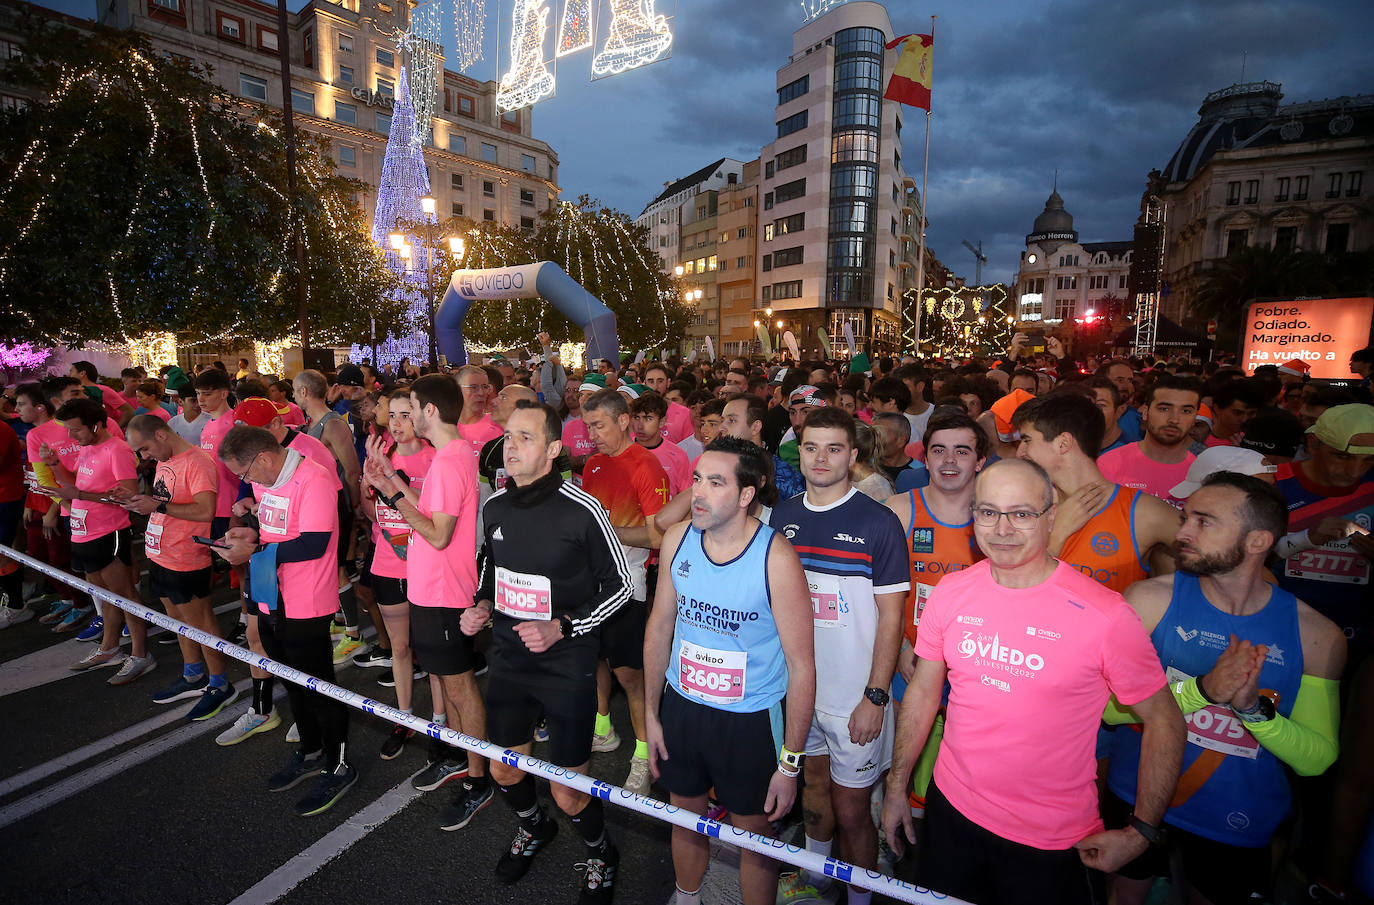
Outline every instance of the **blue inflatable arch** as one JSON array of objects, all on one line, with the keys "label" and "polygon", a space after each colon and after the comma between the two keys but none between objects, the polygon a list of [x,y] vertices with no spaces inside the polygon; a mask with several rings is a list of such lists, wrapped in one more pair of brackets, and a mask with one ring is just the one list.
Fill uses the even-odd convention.
[{"label": "blue inflatable arch", "polygon": [[607,306],[570,277],[554,263],[545,262],[490,269],[456,271],[436,313],[436,337],[439,350],[452,364],[466,364],[468,360],[461,324],[476,300],[543,297],[565,316],[585,331],[587,362],[605,357],[618,366],[619,360],[616,316]]}]

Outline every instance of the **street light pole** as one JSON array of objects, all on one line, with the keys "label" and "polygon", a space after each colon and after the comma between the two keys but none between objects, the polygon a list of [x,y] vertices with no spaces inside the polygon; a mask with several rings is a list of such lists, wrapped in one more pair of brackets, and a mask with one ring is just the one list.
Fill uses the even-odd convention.
[{"label": "street light pole", "polygon": [[286,157],[288,213],[290,217],[297,264],[298,322],[303,356],[309,347],[309,338],[307,312],[307,283],[305,251],[296,182],[296,151],[291,90],[290,57],[290,44],[286,0],[278,0],[278,47],[281,70],[283,98],[282,103],[284,137]]},{"label": "street light pole", "polygon": [[439,366],[438,358],[435,290],[433,274],[437,250],[433,234],[433,220],[437,207],[436,199],[431,196],[425,196],[420,199],[425,222],[426,248],[426,278],[428,298],[429,354],[432,367],[437,371]]}]

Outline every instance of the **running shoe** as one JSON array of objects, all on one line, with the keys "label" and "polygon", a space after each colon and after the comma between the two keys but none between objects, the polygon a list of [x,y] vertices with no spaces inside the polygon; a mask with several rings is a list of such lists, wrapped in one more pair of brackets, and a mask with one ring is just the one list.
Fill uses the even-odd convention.
[{"label": "running shoe", "polygon": [[126,659],[118,672],[107,681],[108,685],[120,686],[129,684],[156,668],[157,662],[152,656],[136,657],[131,655]]},{"label": "running shoe", "polygon": [[[387,667],[377,680],[377,684],[383,687],[395,687],[394,671],[394,667]],[[413,681],[420,681],[428,677],[428,673],[416,665],[413,669]]]},{"label": "running shoe", "polygon": [[356,654],[352,658],[353,665],[360,668],[377,667],[390,667],[392,663],[391,652],[374,645],[369,645],[366,649]]},{"label": "running shoe", "polygon": [[540,721],[535,728],[534,737],[535,742],[547,742],[550,736],[545,719]]},{"label": "running shoe", "polygon": [[591,751],[600,753],[611,752],[617,750],[621,743],[620,739],[613,728],[606,735],[593,735]]},{"label": "running shoe", "polygon": [[805,872],[799,870],[781,872],[779,879],[778,888],[775,901],[776,905],[831,905],[839,899],[838,886],[832,885],[824,891],[819,890],[807,877]]},{"label": "running shoe", "polygon": [[167,704],[182,700],[200,697],[208,685],[209,679],[204,673],[193,679],[187,679],[183,674],[169,687],[152,695],[153,703]]},{"label": "running shoe", "polygon": [[331,771],[319,771],[317,780],[309,792],[295,804],[295,811],[298,816],[313,816],[325,812],[336,803],[358,779],[358,770],[344,760]]},{"label": "running shoe", "polygon": [[80,607],[73,606],[53,625],[52,632],[57,633],[63,633],[77,630],[85,620],[94,613],[94,606]]},{"label": "running shoe", "polygon": [[108,651],[101,650],[98,645],[95,649],[69,667],[73,671],[84,671],[92,668],[109,664],[124,655],[119,648]]},{"label": "running shoe", "polygon": [[579,897],[579,905],[607,905],[612,901],[616,876],[619,865],[619,853],[616,847],[607,840],[599,852],[589,855],[586,861],[575,865],[575,869],[584,870],[584,881]]},{"label": "running shoe", "polygon": [[179,642],[179,634],[172,631],[161,632],[157,639],[158,645],[166,646],[177,645]]},{"label": "running shoe", "polygon": [[60,599],[60,594],[53,592],[46,592],[36,596],[26,596],[25,601],[26,605],[32,607],[38,607],[50,604]]},{"label": "running shoe", "polygon": [[468,825],[478,812],[490,804],[494,796],[494,783],[486,780],[481,791],[476,790],[469,782],[465,782],[450,804],[444,807],[440,814],[439,828],[446,831],[460,830]]},{"label": "running shoe", "polygon": [[336,621],[332,621],[330,627],[331,641],[336,642],[342,637],[346,635],[346,627],[343,623]]},{"label": "running shoe", "polygon": [[76,606],[73,600],[59,600],[49,608],[47,612],[39,618],[40,624],[49,625],[58,622]]},{"label": "running shoe", "polygon": [[245,620],[241,617],[235,626],[228,639],[234,645],[240,647],[247,647],[247,625]]},{"label": "running shoe", "polygon": [[278,792],[287,790],[312,777],[321,773],[323,764],[323,751],[317,751],[308,756],[297,750],[292,755],[288,763],[270,777],[267,784],[269,792]]},{"label": "running shoe", "polygon": [[122,626],[121,633],[122,638],[130,638],[130,633],[128,625],[126,620],[126,623]]},{"label": "running shoe", "polygon": [[437,759],[431,759],[425,768],[412,779],[412,787],[419,791],[432,791],[452,780],[468,776],[468,760],[465,752],[454,756],[446,755]]},{"label": "running shoe", "polygon": [[288,744],[294,743],[298,743],[300,740],[299,728],[298,723],[293,722],[287,732],[285,740]]},{"label": "running shoe", "polygon": [[228,728],[214,739],[219,746],[230,746],[238,743],[253,735],[269,731],[278,727],[281,721],[278,713],[275,708],[268,714],[259,714],[251,708],[242,715]]},{"label": "running shoe", "polygon": [[333,650],[333,665],[340,665],[348,661],[352,655],[359,651],[363,646],[362,640],[345,634],[336,643]]},{"label": "running shoe", "polygon": [[632,757],[630,764],[630,770],[622,787],[636,794],[647,797],[650,795],[650,772],[648,758]]},{"label": "running shoe", "polygon": [[[100,641],[103,636],[103,618],[97,614],[89,623],[86,627],[75,636],[77,641],[85,642]],[[55,631],[60,631],[67,624],[65,620]]]},{"label": "running shoe", "polygon": [[20,624],[34,618],[34,611],[27,607],[13,608],[6,606],[0,606],[0,630],[6,629],[12,626]]},{"label": "running shoe", "polygon": [[219,686],[209,686],[202,693],[200,699],[191,709],[187,715],[188,721],[202,721],[210,718],[220,713],[223,708],[237,699],[239,692],[233,685],[227,684]]},{"label": "running shoe", "polygon": [[558,822],[545,814],[533,833],[522,824],[517,826],[515,835],[508,849],[502,853],[497,863],[495,873],[498,880],[504,883],[513,884],[522,878],[528,871],[535,856],[555,838],[558,832]]},{"label": "running shoe", "polygon": [[392,731],[382,745],[380,755],[383,760],[392,760],[400,754],[405,744],[414,734],[414,730],[404,726],[398,725],[393,727]]}]

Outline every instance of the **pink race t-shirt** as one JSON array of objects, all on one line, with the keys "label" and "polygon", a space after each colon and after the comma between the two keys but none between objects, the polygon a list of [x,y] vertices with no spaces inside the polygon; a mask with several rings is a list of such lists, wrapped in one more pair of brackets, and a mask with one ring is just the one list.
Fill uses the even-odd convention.
[{"label": "pink race t-shirt", "polygon": [[145,411],[145,414],[150,414],[166,423],[170,421],[171,415],[163,408],[159,405],[157,405],[152,408]]},{"label": "pink race t-shirt", "polygon": [[123,406],[129,404],[136,408],[138,402],[132,402],[124,397],[122,393],[112,388],[102,384],[98,384],[102,399],[102,404],[109,418],[117,421]]},{"label": "pink race t-shirt", "polygon": [[694,429],[689,408],[679,403],[669,401],[668,410],[661,432],[665,439],[674,444],[694,434]]},{"label": "pink race t-shirt", "polygon": [[[43,424],[31,429],[25,437],[26,453],[30,462],[41,462],[41,447],[45,445],[54,451],[63,467],[72,473],[76,473],[78,456],[81,446],[70,435],[63,423],[53,418]],[[124,440],[124,434],[117,424],[111,419],[107,419],[106,426],[113,438]],[[69,514],[70,508],[66,501],[61,501],[61,514]]]},{"label": "pink race t-shirt", "polygon": [[561,439],[564,447],[571,457],[589,456],[596,453],[596,447],[589,437],[585,422],[579,417],[569,421],[563,426]]},{"label": "pink race t-shirt", "polygon": [[664,441],[650,450],[658,460],[668,478],[670,498],[675,496],[681,491],[691,486],[692,465],[686,453],[673,442]]},{"label": "pink race t-shirt", "polygon": [[[145,534],[145,550],[149,559],[166,569],[179,572],[187,572],[208,568],[211,564],[210,549],[192,541],[192,535],[209,535],[209,522],[195,522],[155,512],[150,515]],[[153,492],[159,499],[176,504],[193,504],[196,494],[218,491],[218,475],[214,459],[202,449],[193,447],[156,465]]]},{"label": "pink race t-shirt", "polygon": [[[372,531],[375,552],[372,564],[372,573],[377,576],[402,579],[407,577],[406,562],[397,555],[392,540],[408,546],[412,529],[399,512],[386,504],[381,498],[375,500],[376,519]],[[435,450],[427,444],[422,446],[420,452],[410,455],[393,454],[391,461],[394,468],[405,473],[410,487],[423,494],[424,482],[436,455]]]},{"label": "pink race t-shirt", "polygon": [[306,419],[302,410],[294,403],[288,401],[286,404],[288,408],[288,413],[281,416],[283,425],[290,427],[298,427],[302,426],[306,423]]},{"label": "pink race t-shirt", "polygon": [[[115,488],[119,481],[137,479],[137,466],[136,457],[125,441],[111,437],[105,441],[91,446],[83,446],[79,449],[75,474],[77,489],[88,493],[105,493]],[[117,505],[85,500],[71,502],[71,520],[72,542],[77,543],[89,542],[130,526],[128,511]]]},{"label": "pink race t-shirt", "polygon": [[481,419],[471,424],[464,424],[460,423],[456,425],[459,435],[468,442],[473,452],[474,462],[487,442],[503,435],[503,429],[494,423],[489,415],[484,415]]},{"label": "pink race t-shirt", "polygon": [[[258,501],[259,538],[262,543],[282,543],[312,532],[329,532],[329,539],[325,553],[315,560],[279,564],[277,568],[279,589],[286,619],[304,619],[333,614],[338,609],[337,552],[339,533],[337,479],[333,472],[297,452],[295,456],[288,454],[288,464],[293,461],[297,463],[291,474],[274,487],[252,484],[252,489]],[[271,612],[265,604],[258,604],[262,614]]]},{"label": "pink race t-shirt", "polygon": [[998,585],[987,560],[943,577],[927,599],[915,645],[916,656],[946,663],[950,688],[944,737],[934,771],[934,781],[953,806],[968,819],[998,836],[1043,850],[1064,850],[1100,829],[1094,743],[1103,712],[1111,694],[1128,707],[1164,688],[1165,678],[1157,654],[1136,613],[1121,596],[1063,562],[1038,586],[1017,589]]},{"label": "pink race t-shirt", "polygon": [[218,457],[218,449],[225,435],[236,425],[232,408],[228,408],[219,418],[214,418],[204,425],[201,434],[200,447],[211,455],[215,460],[219,476],[219,483],[215,514],[217,518],[230,516],[232,507],[238,495],[239,480]]},{"label": "pink race t-shirt", "polygon": [[300,431],[289,431],[286,437],[285,448],[295,450],[320,465],[334,477],[334,485],[336,492],[343,487],[338,477],[337,461],[330,450],[323,442]]},{"label": "pink race t-shirt", "polygon": [[1097,459],[1098,467],[1107,481],[1134,489],[1139,489],[1179,507],[1179,503],[1170,496],[1171,489],[1186,478],[1189,465],[1197,458],[1191,453],[1186,451],[1184,460],[1178,463],[1169,464],[1156,462],[1145,455],[1139,442],[1112,449]]},{"label": "pink race t-shirt", "polygon": [[435,453],[421,491],[418,509],[428,519],[436,512],[443,512],[458,519],[449,543],[443,550],[436,549],[416,533],[411,533],[406,562],[407,589],[412,603],[419,606],[445,607],[462,609],[473,605],[477,584],[476,553],[476,530],[478,493],[476,458],[467,443],[455,439]]}]

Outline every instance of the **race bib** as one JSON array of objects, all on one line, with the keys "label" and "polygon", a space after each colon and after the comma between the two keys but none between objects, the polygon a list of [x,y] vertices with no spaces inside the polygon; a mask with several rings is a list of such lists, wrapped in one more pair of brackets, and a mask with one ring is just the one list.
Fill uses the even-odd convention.
[{"label": "race bib", "polygon": [[287,522],[291,500],[287,496],[271,493],[264,493],[260,501],[258,509],[258,516],[261,534],[282,535],[287,534]]},{"label": "race bib", "polygon": [[161,554],[161,539],[163,532],[163,525],[159,523],[155,524],[151,520],[146,527],[144,536],[145,540],[145,552],[152,557]]},{"label": "race bib", "polygon": [[1351,550],[1328,547],[1323,547],[1296,553],[1286,561],[1287,576],[1326,582],[1361,585],[1369,584],[1370,563],[1367,558]]},{"label": "race bib", "polygon": [[497,611],[516,619],[548,621],[552,618],[551,593],[550,580],[545,576],[515,572],[498,566],[496,572],[496,594],[495,607]]},{"label": "race bib", "polygon": [[409,525],[398,511],[378,501],[375,508],[378,525],[387,532],[393,534],[405,533],[411,530]]},{"label": "race bib", "polygon": [[505,469],[502,467],[496,470],[492,484],[494,490],[498,490],[503,489],[507,481],[507,474]]},{"label": "race bib", "polygon": [[[1187,740],[1191,744],[1226,755],[1254,759],[1258,757],[1260,743],[1244,727],[1244,722],[1228,708],[1220,705],[1210,705],[1185,716],[1187,728]],[[1171,666],[1167,671],[1168,680],[1171,685],[1193,678]]]},{"label": "race bib", "polygon": [[87,528],[86,524],[87,510],[85,506],[77,503],[73,503],[70,512],[70,519],[71,533],[73,538],[84,538],[87,534]]},{"label": "race bib", "polygon": [[934,589],[934,586],[918,582],[916,584],[916,603],[913,614],[913,626],[919,626],[922,614],[928,598]]},{"label": "race bib", "polygon": [[806,571],[813,608],[813,618],[815,629],[843,627],[847,621],[842,616],[848,609],[839,590],[838,577]]},{"label": "race bib", "polygon": [[745,693],[745,678],[747,659],[747,651],[726,651],[699,646],[687,640],[682,640],[679,653],[679,684],[683,694],[708,704],[719,705],[737,703],[743,700]]}]

